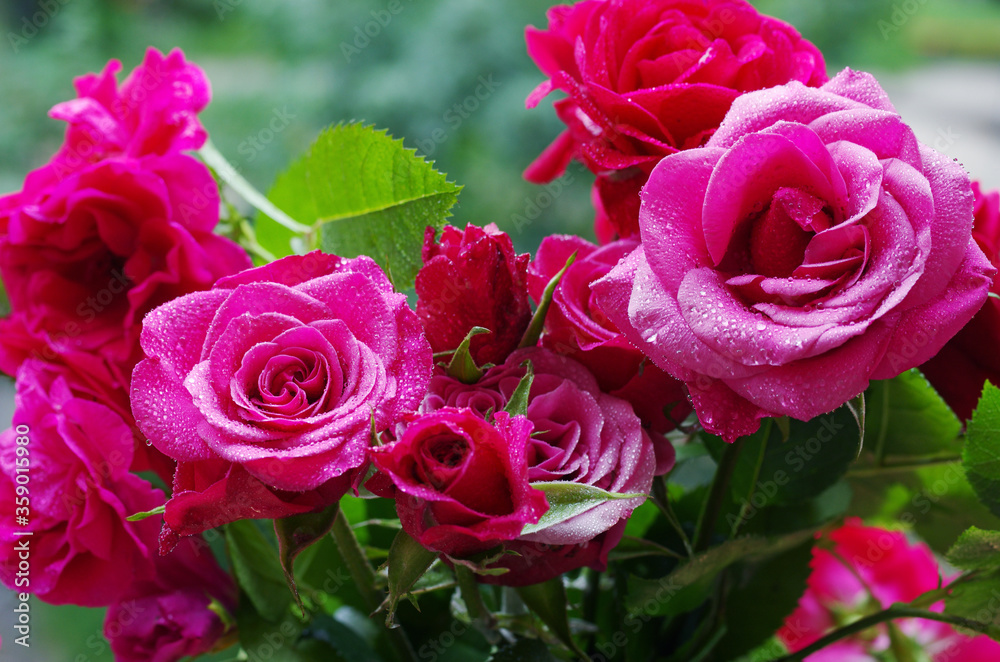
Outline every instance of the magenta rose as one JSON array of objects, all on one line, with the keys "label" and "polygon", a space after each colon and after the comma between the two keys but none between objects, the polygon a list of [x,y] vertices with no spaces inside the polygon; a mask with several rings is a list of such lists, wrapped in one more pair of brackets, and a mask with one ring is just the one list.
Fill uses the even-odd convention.
[{"label": "magenta rose", "polygon": [[[49,166],[28,176],[22,191],[0,199],[0,273],[7,288],[14,317],[29,336],[30,354],[78,352],[100,355],[115,369],[119,386],[127,386],[128,376],[138,357],[138,339],[143,315],[157,306],[188,292],[205,289],[220,277],[251,266],[245,252],[234,243],[213,233],[219,218],[218,188],[206,166],[186,155],[172,154],[135,159],[123,158],[97,163],[59,181]],[[6,347],[4,370],[17,367],[9,364],[25,353],[22,347]],[[0,344],[7,345],[7,333]]]},{"label": "magenta rose", "polygon": [[657,365],[686,383],[703,427],[730,440],[757,430],[761,417],[786,415],[805,421],[836,408],[865,390],[871,379],[889,379],[928,360],[969,321],[984,302],[995,271],[971,237],[973,194],[968,176],[957,163],[918,143],[872,76],[847,70],[822,88],[814,89],[795,83],[742,96],[705,148],[669,155],[657,167],[644,191],[640,222],[643,244],[594,287],[599,305],[619,329]]},{"label": "magenta rose", "polygon": [[[635,508],[643,502],[651,487],[656,464],[653,444],[630,405],[625,401],[601,392],[595,378],[579,363],[542,348],[527,348],[513,353],[504,364],[490,369],[479,382],[470,386],[447,376],[433,377],[422,411],[434,411],[443,407],[467,407],[483,417],[504,407],[526,373],[525,362],[530,361],[535,372],[526,415],[535,428],[527,449],[528,477],[531,483],[559,481],[593,486],[616,494],[641,494],[641,497],[608,501],[585,512],[536,532],[519,537],[516,549],[529,548],[538,552],[502,561],[512,572],[496,579],[503,584],[534,583],[543,565],[538,562],[539,557],[560,556],[565,559],[548,564],[552,568],[563,568],[551,576],[581,566],[564,563],[567,558],[603,569],[607,552],[620,538],[621,530],[601,556],[563,548],[570,546],[589,545],[591,553],[602,548],[601,541],[591,542],[599,535],[624,522]],[[530,568],[532,581],[519,581]]]},{"label": "magenta rose", "polygon": [[172,50],[166,57],[156,49],[149,48],[143,61],[119,87],[116,79],[122,65],[119,60],[110,60],[101,74],[88,74],[75,80],[78,98],[58,104],[51,109],[50,116],[69,123],[65,144],[53,160],[53,166],[63,174],[107,158],[120,156],[137,157],[198,149],[206,142],[207,134],[196,115],[208,105],[211,95],[209,82],[200,67],[186,61],[181,49]]},{"label": "magenta rose", "polygon": [[[297,500],[288,493],[326,491],[325,506],[340,497],[349,486],[352,473],[364,464],[373,426],[383,431],[419,405],[432,370],[431,352],[415,314],[375,262],[365,257],[350,260],[315,252],[305,256],[293,256],[220,280],[211,290],[185,295],[158,308],[146,316],[140,343],[148,358],[139,363],[133,375],[132,404],[138,426],[160,450],[181,463],[166,514],[167,529],[175,528],[170,522],[184,521],[188,533],[240,517],[272,517],[263,505]],[[212,522],[197,518],[206,508],[220,515]],[[332,480],[338,489],[328,493]]]},{"label": "magenta rose", "polygon": [[168,555],[155,558],[155,577],[133,584],[123,598],[108,609],[104,623],[104,632],[117,662],[173,662],[207,653],[219,644],[229,629],[215,609],[223,609],[234,615],[237,602],[237,590],[230,576],[219,567],[205,543],[201,539],[188,538]]},{"label": "magenta rose", "polygon": [[[839,529],[827,535],[826,545],[814,547],[807,589],[796,610],[786,620],[777,637],[793,652],[801,650],[842,625],[898,603],[910,602],[927,592],[941,588],[941,571],[930,549],[922,544],[910,544],[903,533],[863,526],[860,520],[852,519]],[[1000,644],[984,636],[972,637],[961,634],[945,623],[913,618],[893,620],[899,631],[934,662],[985,662],[1000,659]],[[837,642],[810,656],[809,662],[875,661],[885,658],[891,642],[885,624]],[[931,610],[940,611],[944,603],[937,603]]]},{"label": "magenta rose", "polygon": [[469,224],[464,232],[447,225],[442,232],[440,240],[436,242],[433,228],[428,227],[423,252],[424,265],[417,276],[415,285],[418,298],[416,309],[435,353],[453,350],[458,347],[472,328],[477,326],[489,329],[491,333],[473,337],[470,346],[471,355],[477,364],[500,363],[517,347],[531,319],[531,313],[526,286],[526,273],[529,255],[515,253],[510,237],[492,224],[482,228]]},{"label": "magenta rose", "polygon": [[[961,418],[969,420],[977,406],[987,380],[996,385],[1000,384],[1000,300],[991,297],[976,316],[933,358],[920,367],[929,381]],[[975,219],[972,233],[975,240],[995,267],[1000,268],[1000,191],[983,193],[978,182],[974,182],[975,204]],[[995,277],[991,291],[1000,295],[1000,281]]]},{"label": "magenta rose", "polygon": [[112,60],[102,74],[77,78],[79,98],[56,105],[50,114],[69,123],[65,144],[48,164],[29,174],[21,191],[0,198],[0,272],[9,293],[13,314],[0,328],[0,369],[13,374],[26,356],[54,358],[84,372],[92,369],[90,356],[107,361],[115,375],[115,386],[127,388],[129,375],[139,357],[138,338],[142,316],[160,304],[188,292],[206,289],[217,279],[251,266],[248,257],[236,244],[213,233],[219,219],[218,187],[205,165],[179,152],[201,147],[207,137],[196,116],[207,105],[211,92],[203,72],[176,50],[165,56],[151,48],[143,62],[119,88],[115,76],[121,64]]},{"label": "magenta rose", "polygon": [[426,548],[455,557],[462,557],[485,551],[518,537],[526,524],[537,523],[548,507],[544,493],[529,487],[527,457],[533,427],[527,419],[498,411],[492,424],[469,409],[444,408],[432,413],[413,417],[399,440],[389,445],[371,449],[371,458],[380,472],[368,485],[380,496],[395,498],[397,513],[404,530]]},{"label": "magenta rose", "polygon": [[[157,527],[154,520],[132,523],[125,521],[127,516],[163,505],[164,494],[128,470],[133,463],[133,430],[116,410],[91,399],[90,389],[68,370],[29,359],[18,372],[16,406],[12,428],[0,435],[0,579],[8,588],[31,593],[49,603],[103,607],[118,599],[131,584],[148,576]],[[18,543],[30,544],[31,576],[20,575]],[[29,522],[19,525],[16,516],[26,516]],[[22,530],[33,533],[30,537],[15,535]]]},{"label": "magenta rose", "polygon": [[600,248],[578,237],[566,235],[553,235],[543,240],[529,269],[529,291],[536,302],[540,301],[546,285],[564,266],[571,255],[576,254],[576,260],[568,269],[556,289],[546,319],[542,345],[558,353],[567,355],[586,366],[596,377],[602,391],[628,401],[652,434],[657,453],[657,475],[665,473],[673,466],[674,448],[662,435],[676,427],[676,423],[685,419],[691,411],[683,385],[651,362],[622,335],[597,304],[591,285],[605,275],[640,244],[637,239],[622,239]]},{"label": "magenta rose", "polygon": [[827,81],[823,56],[791,26],[757,12],[750,4],[741,0],[587,0],[571,6],[563,5],[550,9],[548,29],[527,28],[528,52],[548,78],[527,99],[529,109],[556,88],[569,96],[555,103],[557,114],[569,128],[525,172],[528,179],[542,184],[562,174],[572,157],[579,159],[597,176],[594,199],[598,210],[598,233],[603,239],[638,234],[639,192],[656,163],[666,155],[703,145],[722,121],[734,100],[742,93],[797,81],[816,87]]}]

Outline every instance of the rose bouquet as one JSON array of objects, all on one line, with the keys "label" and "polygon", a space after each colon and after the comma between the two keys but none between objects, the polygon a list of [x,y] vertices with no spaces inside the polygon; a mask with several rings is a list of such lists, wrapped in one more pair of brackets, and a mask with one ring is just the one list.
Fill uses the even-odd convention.
[{"label": "rose bouquet", "polygon": [[[526,101],[533,108],[552,93],[565,130],[524,172],[529,181],[548,183],[579,163],[592,172],[596,243],[553,229],[533,254],[518,254],[510,237],[487,219],[458,228],[447,223],[461,188],[386,133],[361,124],[336,124],[262,196],[212,146],[198,116],[211,97],[208,79],[180,52],[154,51],[121,83],[118,62],[76,80],[77,96],[50,111],[69,126],[61,149],[0,202],[0,272],[10,311],[0,322],[0,369],[17,379],[14,424],[0,439],[0,578],[28,614],[31,600],[107,608],[104,632],[116,660],[168,662],[216,654],[220,660],[593,660],[631,662],[703,660],[1000,660],[1000,393],[998,381],[1000,194],[986,192],[955,162],[920,142],[873,75],[848,69],[829,75],[821,52],[787,25],[738,0],[586,0],[550,9],[547,27],[527,29],[527,49],[545,78]],[[5,645],[30,645],[27,616]],[[237,197],[257,211],[246,218],[229,199]]]}]

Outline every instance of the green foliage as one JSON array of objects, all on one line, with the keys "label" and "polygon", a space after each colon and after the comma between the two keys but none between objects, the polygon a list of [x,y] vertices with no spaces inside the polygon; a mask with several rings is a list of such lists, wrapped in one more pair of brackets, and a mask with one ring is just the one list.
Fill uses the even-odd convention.
[{"label": "green foliage", "polygon": [[794,547],[760,563],[742,564],[735,568],[733,586],[727,597],[725,624],[726,632],[713,653],[718,659],[733,660],[763,644],[782,626],[786,617],[794,611],[806,588],[806,583],[811,571],[809,566],[814,540],[810,538]]},{"label": "green foliage", "polygon": [[521,379],[504,408],[504,411],[514,416],[526,416],[528,408],[530,391],[534,380],[534,376],[533,367],[531,361],[526,361],[522,364],[526,369],[526,373]]},{"label": "green foliage", "polygon": [[392,623],[398,602],[408,593],[427,571],[439,555],[426,549],[404,531],[400,530],[394,539],[389,551],[388,562],[388,585],[389,593],[386,606],[387,612],[387,623]]},{"label": "green foliage", "polygon": [[949,563],[962,570],[973,571],[995,570],[1000,569],[1000,532],[994,531],[986,531],[973,527],[962,534],[947,556]]},{"label": "green foliage", "polygon": [[1000,388],[987,383],[981,400],[968,426],[967,442],[963,458],[963,463],[969,480],[983,504],[987,506],[994,515],[1000,516]]},{"label": "green foliage", "polygon": [[0,281],[0,317],[6,317],[10,312],[10,306],[9,299],[7,295],[2,281]]},{"label": "green foliage", "polygon": [[[426,227],[442,228],[461,189],[398,140],[394,140],[385,132],[359,124],[342,124],[323,131],[305,156],[295,163],[277,181],[267,197],[278,207],[297,221],[316,228],[316,236],[308,240],[328,253],[349,257],[368,255],[382,265],[399,290],[410,287],[422,263],[421,254]],[[292,233],[265,216],[260,216],[257,227],[258,241],[276,256],[291,253]]]},{"label": "green foliage", "polygon": [[[834,486],[844,475],[857,456],[862,444],[862,437],[858,421],[851,408],[846,406],[807,422],[790,420],[788,426],[788,441],[781,426],[765,421],[758,432],[743,440],[730,483],[729,501],[718,524],[727,535],[751,524],[770,508],[781,507],[801,508]],[[715,458],[720,459],[727,446],[720,438],[705,435],[706,446]]]},{"label": "green foliage", "polygon": [[504,641],[489,659],[489,662],[557,662],[549,651],[549,646],[537,639],[518,638],[512,643]]},{"label": "green foliage", "polygon": [[278,542],[279,560],[290,590],[298,600],[299,595],[293,570],[295,560],[301,553],[327,535],[339,510],[339,504],[334,504],[319,512],[307,513],[274,520],[274,529]]},{"label": "green foliage", "polygon": [[533,488],[543,491],[549,504],[549,509],[536,524],[527,524],[522,531],[522,535],[533,533],[570,519],[608,501],[646,498],[646,494],[626,493],[613,493],[585,484],[562,481],[532,483]]},{"label": "green foliage", "polygon": [[866,426],[866,436],[868,448],[881,458],[892,456],[919,456],[959,452],[961,445],[958,440],[962,426],[960,421],[919,371],[914,369],[889,380],[873,382],[867,393],[868,408]]},{"label": "green foliage", "polygon": [[484,373],[483,369],[477,366],[470,352],[471,341],[475,336],[492,333],[489,329],[477,326],[471,329],[455,351],[446,368],[448,375],[466,384],[473,384],[480,380]]},{"label": "green foliage", "polygon": [[541,337],[548,311],[551,305],[555,291],[566,272],[576,260],[578,254],[574,252],[567,260],[564,267],[554,276],[550,280],[545,287],[537,308],[520,343],[520,348],[532,347],[536,345]]},{"label": "green foliage", "polygon": [[531,611],[539,617],[542,621],[569,649],[579,653],[582,657],[586,658],[575,642],[570,629],[567,612],[567,599],[566,590],[561,576],[543,583],[517,588],[518,594]]},{"label": "green foliage", "polygon": [[254,520],[239,520],[226,526],[226,537],[234,574],[239,584],[256,611],[264,618],[273,622],[279,622],[287,613],[293,597],[290,591],[275,548],[267,539]]}]

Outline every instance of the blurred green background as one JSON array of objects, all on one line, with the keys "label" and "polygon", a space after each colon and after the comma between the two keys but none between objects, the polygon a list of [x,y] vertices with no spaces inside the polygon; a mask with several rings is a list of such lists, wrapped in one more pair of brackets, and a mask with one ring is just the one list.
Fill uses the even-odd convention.
[{"label": "blurred green background", "polygon": [[[439,169],[464,186],[454,224],[494,222],[513,234],[519,250],[533,250],[545,233],[570,232],[592,237],[588,174],[574,166],[570,182],[549,192],[522,181],[521,172],[562,128],[548,104],[527,112],[522,100],[543,79],[525,53],[522,30],[526,24],[545,25],[546,0],[399,0],[403,11],[387,15],[390,0],[3,0],[0,17],[0,191],[18,190],[27,171],[44,163],[60,144],[64,125],[45,116],[49,106],[73,96],[72,77],[101,69],[109,58],[122,59],[126,73],[141,60],[146,47],[181,48],[207,71],[214,87],[214,100],[202,117],[217,147],[259,188],[266,191],[278,172],[307,147],[322,126],[346,120],[364,120],[386,129],[433,160]],[[845,66],[876,72],[920,139],[964,162],[974,176],[994,188],[1000,184],[1000,1],[976,0],[758,0],[756,7],[793,23],[825,52],[831,73]],[[0,594],[0,635],[5,639],[2,660],[93,662],[112,659],[100,637],[100,612],[34,604],[33,648],[26,652],[13,645],[6,591]],[[538,205],[539,220],[518,231],[512,221]],[[9,386],[0,387],[0,424],[9,420]],[[475,112],[460,114],[452,109],[477,93],[481,92]]]}]

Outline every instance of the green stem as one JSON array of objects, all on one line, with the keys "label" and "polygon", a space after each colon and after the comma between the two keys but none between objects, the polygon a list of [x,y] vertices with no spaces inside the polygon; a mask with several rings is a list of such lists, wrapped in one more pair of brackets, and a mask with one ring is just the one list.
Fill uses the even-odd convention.
[{"label": "green stem", "polygon": [[914,458],[905,462],[889,463],[878,466],[862,467],[849,470],[846,477],[863,477],[878,476],[890,473],[906,472],[928,467],[958,463],[962,461],[961,456],[953,455],[945,456],[932,456],[921,458]]},{"label": "green stem", "polygon": [[700,515],[695,532],[693,549],[695,553],[705,551],[710,545],[715,526],[726,498],[729,486],[737,465],[739,456],[744,444],[744,439],[740,438],[726,447],[721,459],[711,486],[709,497]]},{"label": "green stem", "polygon": [[[736,538],[739,534],[741,528],[748,520],[753,501],[753,497],[757,488],[760,474],[767,448],[767,441],[770,437],[772,427],[775,423],[775,419],[769,418],[762,425],[762,433],[763,442],[757,456],[750,486],[750,492],[746,497],[740,509],[737,520],[731,529],[730,538]],[[787,434],[782,430],[785,440],[788,438]]]},{"label": "green stem", "polygon": [[199,150],[199,154],[206,164],[214,170],[218,176],[252,206],[264,213],[277,223],[294,232],[301,234],[309,234],[313,231],[312,227],[297,222],[277,207],[240,175],[236,170],[218,150],[211,141],[206,141],[205,145]]},{"label": "green stem", "polygon": [[916,618],[937,621],[983,633],[987,630],[986,625],[977,621],[943,613],[932,612],[921,609],[917,609],[904,604],[896,604],[887,609],[854,622],[826,635],[809,646],[797,652],[778,659],[773,662],[802,662],[811,655],[832,644],[880,624],[900,618]]},{"label": "green stem", "polygon": [[472,570],[466,567],[456,565],[454,569],[461,595],[471,618],[476,622],[489,629],[495,625],[495,620],[483,600],[480,592],[479,585]]},{"label": "green stem", "polygon": [[666,483],[666,477],[662,476],[654,479],[652,498],[654,503],[669,523],[675,530],[678,534],[684,546],[688,556],[693,556],[693,550],[691,542],[680,521],[674,512],[670,503]]},{"label": "green stem", "polygon": [[[331,528],[331,534],[368,612],[373,613],[379,608],[385,597],[382,591],[376,588],[377,577],[375,572],[364,553],[344,512],[339,510]],[[398,662],[417,662],[417,656],[404,631],[401,627],[385,630],[388,638],[395,651]]]},{"label": "green stem", "polygon": [[885,382],[881,384],[882,390],[882,418],[875,446],[874,452],[876,460],[876,464],[880,466],[884,464],[885,445],[887,437],[889,424],[889,383]]}]

